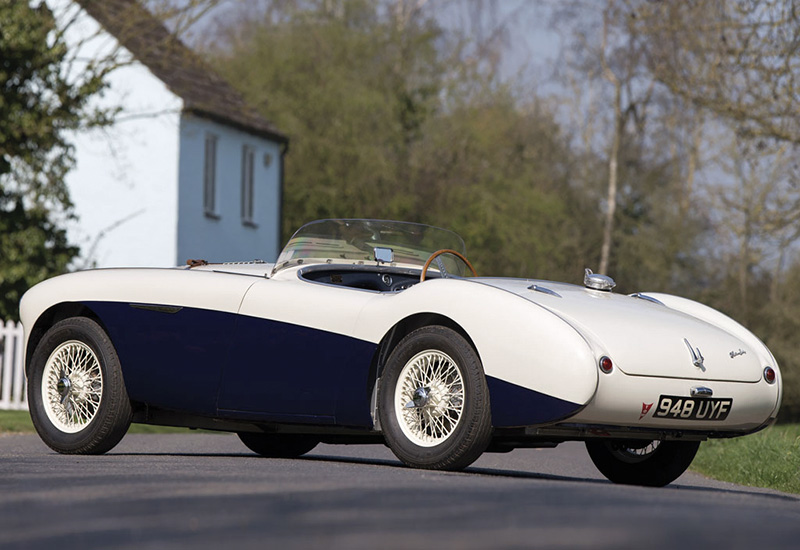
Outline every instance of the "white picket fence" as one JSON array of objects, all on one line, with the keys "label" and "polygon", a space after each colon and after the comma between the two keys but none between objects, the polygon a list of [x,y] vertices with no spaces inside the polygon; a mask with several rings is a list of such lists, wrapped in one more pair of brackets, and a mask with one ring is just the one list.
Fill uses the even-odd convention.
[{"label": "white picket fence", "polygon": [[23,330],[22,325],[9,321],[4,324],[0,320],[0,410],[28,410],[26,383],[23,370]]}]

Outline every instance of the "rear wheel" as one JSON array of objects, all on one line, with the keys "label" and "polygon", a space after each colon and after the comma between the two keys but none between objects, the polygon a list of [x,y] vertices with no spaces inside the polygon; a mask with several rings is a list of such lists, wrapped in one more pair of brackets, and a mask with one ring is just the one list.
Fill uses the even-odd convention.
[{"label": "rear wheel", "polygon": [[125,388],[118,356],[109,338],[100,326],[91,319],[81,317],[62,320],[49,329],[37,346],[32,357],[29,375],[28,396],[33,424],[43,441],[56,452],[68,454],[101,454],[113,448],[124,436],[131,422],[132,410]]},{"label": "rear wheel", "polygon": [[241,432],[237,434],[242,442],[252,451],[262,456],[270,458],[295,458],[303,455],[312,450],[319,442],[312,437],[300,434],[269,434],[261,433]]},{"label": "rear wheel", "polygon": [[585,443],[590,457],[600,472],[611,481],[615,483],[658,487],[667,485],[676,479],[687,470],[695,456],[700,445],[700,441],[674,441],[606,440],[590,440]]},{"label": "rear wheel", "polygon": [[491,437],[490,401],[483,368],[477,355],[469,343],[455,331],[441,326],[431,326],[416,330],[404,338],[392,353],[381,376],[378,399],[380,423],[388,446],[399,459],[410,467],[459,471],[475,461],[487,447]]}]

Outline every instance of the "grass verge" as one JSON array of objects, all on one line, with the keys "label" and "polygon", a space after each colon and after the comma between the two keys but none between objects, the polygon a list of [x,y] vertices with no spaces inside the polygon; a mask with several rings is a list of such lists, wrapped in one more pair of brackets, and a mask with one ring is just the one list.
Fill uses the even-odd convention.
[{"label": "grass verge", "polygon": [[693,463],[691,469],[714,479],[751,486],[766,487],[789,493],[800,493],[800,423],[774,426],[756,434],[732,439],[714,439],[703,442]]},{"label": "grass verge", "polygon": [[[17,433],[36,433],[28,411],[0,411],[0,434]],[[187,428],[180,428],[140,424],[132,424],[129,429],[128,433],[140,434],[157,433],[211,433],[203,430],[191,430]]]},{"label": "grass verge", "polygon": [[13,433],[29,433],[35,431],[31,421],[29,411],[0,411],[0,434]]}]

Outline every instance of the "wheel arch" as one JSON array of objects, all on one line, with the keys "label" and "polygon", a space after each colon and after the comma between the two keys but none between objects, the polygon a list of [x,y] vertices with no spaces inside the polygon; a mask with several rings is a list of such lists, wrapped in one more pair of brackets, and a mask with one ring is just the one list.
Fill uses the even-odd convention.
[{"label": "wheel arch", "polygon": [[451,318],[441,314],[430,312],[422,312],[405,317],[390,328],[381,339],[373,357],[367,382],[367,396],[370,400],[370,408],[373,419],[377,418],[375,413],[377,389],[376,384],[392,351],[407,335],[420,328],[437,325],[449,328],[463,337],[473,349],[480,360],[480,355],[474,342],[465,329]]},{"label": "wheel arch", "polygon": [[25,351],[25,373],[28,377],[31,363],[31,359],[35,350],[45,333],[53,326],[57,323],[65,319],[77,317],[87,317],[98,323],[104,331],[108,332],[105,326],[96,314],[89,308],[83,304],[78,302],[63,302],[52,306],[45,310],[36,320],[33,326],[30,330]]}]

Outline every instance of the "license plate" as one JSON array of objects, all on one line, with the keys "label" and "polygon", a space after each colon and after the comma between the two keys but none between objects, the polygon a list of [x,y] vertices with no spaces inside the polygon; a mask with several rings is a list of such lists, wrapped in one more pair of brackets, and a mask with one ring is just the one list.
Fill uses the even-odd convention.
[{"label": "license plate", "polygon": [[688,420],[722,421],[726,419],[732,407],[733,398],[697,398],[665,395],[661,395],[655,412],[653,416],[657,418],[666,418]]}]

